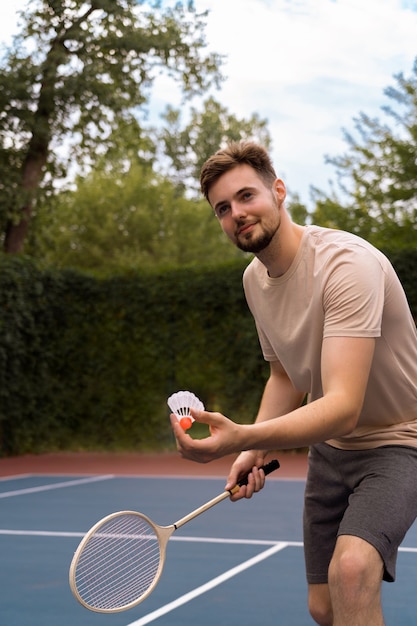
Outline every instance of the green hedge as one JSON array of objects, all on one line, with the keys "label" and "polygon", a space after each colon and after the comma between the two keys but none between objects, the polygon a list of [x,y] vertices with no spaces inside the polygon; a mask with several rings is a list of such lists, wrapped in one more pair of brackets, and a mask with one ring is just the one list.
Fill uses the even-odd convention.
[{"label": "green hedge", "polygon": [[[165,449],[174,446],[165,399],[174,391],[185,387],[198,394],[210,410],[219,410],[236,419],[250,421],[256,412],[267,374],[267,366],[262,359],[253,321],[244,299],[241,282],[244,265],[239,262],[213,268],[184,269],[159,273],[143,273],[106,279],[98,279],[70,271],[41,271],[31,260],[3,257],[0,274],[0,455],[77,449],[142,450]],[[417,318],[417,250],[390,256],[405,287],[413,313]]]},{"label": "green hedge", "polygon": [[220,408],[228,414],[250,421],[256,411],[266,374],[253,323],[242,294],[241,277],[243,267],[241,263],[214,269],[179,270],[156,274],[143,274],[99,280],[73,272],[40,271],[28,261],[7,259],[0,270],[0,419],[2,455],[65,449],[127,449],[144,450],[170,447],[173,442],[168,417],[167,396],[181,388],[190,388],[212,409]]},{"label": "green hedge", "polygon": [[410,307],[415,321],[417,322],[417,241],[415,249],[407,249],[396,251],[386,251],[385,253],[390,259],[394,267],[405,290]]}]

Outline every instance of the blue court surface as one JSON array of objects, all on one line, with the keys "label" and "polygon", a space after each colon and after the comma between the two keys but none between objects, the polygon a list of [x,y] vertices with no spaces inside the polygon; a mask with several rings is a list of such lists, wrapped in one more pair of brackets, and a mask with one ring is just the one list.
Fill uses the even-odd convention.
[{"label": "blue court surface", "polygon": [[[87,610],[76,601],[69,588],[68,571],[73,554],[84,533],[100,518],[112,512],[126,509],[142,511],[160,525],[170,525],[223,491],[224,480],[215,478],[173,478],[153,477],[21,475],[0,480],[0,543],[2,556],[0,574],[0,626],[141,626],[154,623],[160,626],[246,626],[307,626],[314,623],[307,613],[301,526],[304,481],[269,478],[264,490],[249,500],[232,503],[227,499],[176,531],[169,542],[165,567],[159,585],[143,603],[128,611],[110,614],[100,614]],[[397,583],[383,586],[383,602],[387,626],[413,626],[417,623],[417,524],[413,525],[404,541],[398,559]]]}]

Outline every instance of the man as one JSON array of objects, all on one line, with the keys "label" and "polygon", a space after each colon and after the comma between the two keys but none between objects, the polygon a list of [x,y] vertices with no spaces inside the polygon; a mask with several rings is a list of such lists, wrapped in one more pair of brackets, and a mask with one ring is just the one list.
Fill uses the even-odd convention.
[{"label": "man", "polygon": [[365,241],[348,233],[312,226],[302,227],[292,222],[285,208],[285,185],[276,175],[266,150],[251,142],[231,145],[208,159],[201,171],[201,189],[214,210],[224,232],[237,247],[256,255],[244,272],[245,295],[256,324],[264,357],[270,364],[270,373],[254,425],[238,425],[219,413],[193,412],[194,418],[210,425],[210,437],[196,441],[182,431],[175,419],[171,419],[181,455],[203,463],[234,452],[240,452],[231,469],[226,488],[231,489],[243,474],[250,472],[249,482],[233,499],[250,496],[263,487],[265,477],[260,467],[268,450],[310,446],[304,517],[304,543],[310,614],[322,626],[380,626],[384,624],[380,600],[381,580],[394,581],[397,549],[417,513],[417,334],[402,287],[388,259]]}]

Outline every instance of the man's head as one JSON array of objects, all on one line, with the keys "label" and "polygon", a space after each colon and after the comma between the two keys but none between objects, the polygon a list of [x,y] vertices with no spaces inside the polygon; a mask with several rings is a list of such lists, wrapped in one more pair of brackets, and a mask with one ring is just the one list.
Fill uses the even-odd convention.
[{"label": "man's head", "polygon": [[267,187],[272,187],[277,177],[269,156],[265,149],[261,146],[253,142],[235,142],[228,145],[226,148],[219,150],[206,161],[201,170],[200,179],[201,190],[206,199],[209,200],[209,193],[212,185],[225,173],[239,165],[248,165],[254,169]]},{"label": "man's head", "polygon": [[273,239],[277,239],[277,233],[281,223],[281,214],[286,193],[284,183],[277,178],[269,157],[264,148],[252,142],[232,143],[227,148],[220,150],[207,160],[201,171],[201,187],[204,195],[211,205],[220,223],[222,229],[232,242],[243,251],[260,254],[269,247]]}]

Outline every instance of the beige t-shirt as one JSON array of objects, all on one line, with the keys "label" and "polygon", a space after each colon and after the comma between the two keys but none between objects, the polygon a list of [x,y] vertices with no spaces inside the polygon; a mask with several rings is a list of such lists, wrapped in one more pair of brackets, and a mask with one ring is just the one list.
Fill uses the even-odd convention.
[{"label": "beige t-shirt", "polygon": [[327,441],[333,446],[344,449],[364,449],[391,444],[417,446],[417,333],[403,289],[388,259],[379,251],[365,241],[349,233],[309,225],[305,230],[296,257],[287,272],[279,278],[270,278],[263,263],[255,258],[245,270],[243,280],[246,298],[255,320],[264,357],[268,361],[279,360],[296,389],[308,393],[309,402],[322,397],[321,364],[321,349],[323,338],[335,336],[354,337],[373,337],[377,340],[364,402],[357,427],[350,435]]}]

